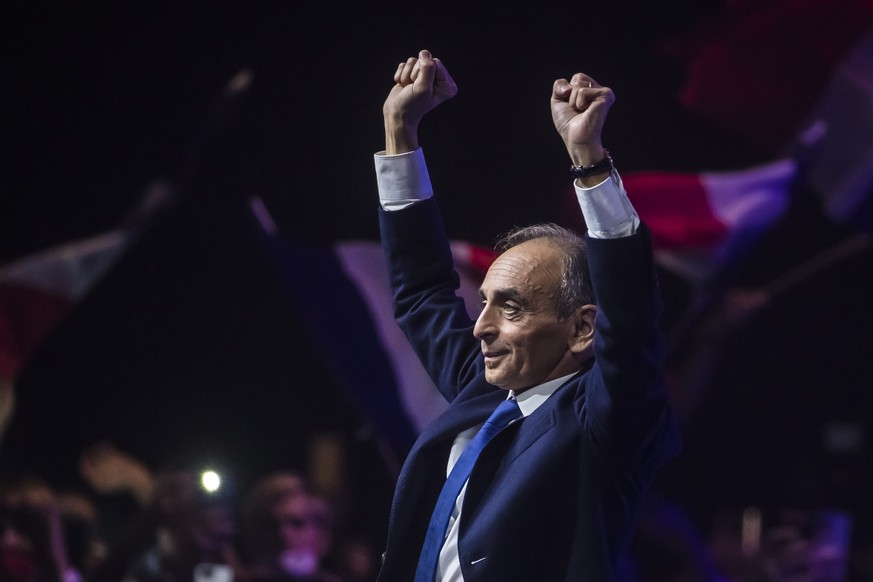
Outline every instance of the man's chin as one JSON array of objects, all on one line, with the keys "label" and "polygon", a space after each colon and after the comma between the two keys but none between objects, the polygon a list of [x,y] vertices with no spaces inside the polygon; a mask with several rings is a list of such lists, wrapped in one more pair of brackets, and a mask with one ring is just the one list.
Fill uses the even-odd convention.
[{"label": "man's chin", "polygon": [[506,384],[506,380],[504,376],[500,374],[495,370],[490,370],[486,369],[485,376],[486,381],[490,384],[494,386],[499,388],[509,390],[510,388]]}]

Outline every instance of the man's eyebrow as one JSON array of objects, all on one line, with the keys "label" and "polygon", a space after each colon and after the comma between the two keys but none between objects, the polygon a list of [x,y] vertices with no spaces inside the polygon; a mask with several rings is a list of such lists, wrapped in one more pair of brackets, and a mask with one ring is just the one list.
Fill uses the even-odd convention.
[{"label": "man's eyebrow", "polygon": [[[502,301],[513,301],[522,305],[526,303],[524,296],[515,288],[502,288],[494,291],[493,294],[496,299]],[[487,299],[484,290],[480,287],[479,292],[480,299]]]}]

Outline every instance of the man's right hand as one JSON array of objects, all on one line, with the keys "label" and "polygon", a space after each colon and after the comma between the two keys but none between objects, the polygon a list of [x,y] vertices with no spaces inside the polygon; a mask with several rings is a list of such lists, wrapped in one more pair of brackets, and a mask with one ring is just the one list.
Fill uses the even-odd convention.
[{"label": "man's right hand", "polygon": [[429,51],[421,50],[418,58],[412,57],[399,64],[394,76],[395,84],[383,105],[383,113],[386,136],[386,154],[399,154],[415,150],[419,147],[417,131],[419,123],[425,114],[457,93],[457,86],[441,61],[432,57]]}]

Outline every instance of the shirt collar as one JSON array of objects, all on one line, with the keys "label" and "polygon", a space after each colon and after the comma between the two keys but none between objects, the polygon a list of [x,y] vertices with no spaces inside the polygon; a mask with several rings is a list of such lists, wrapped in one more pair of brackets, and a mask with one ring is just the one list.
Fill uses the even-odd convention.
[{"label": "shirt collar", "polygon": [[553,393],[576,373],[572,373],[567,375],[530,388],[518,394],[511,390],[509,396],[516,399],[520,409],[525,417],[532,413],[550,397]]}]

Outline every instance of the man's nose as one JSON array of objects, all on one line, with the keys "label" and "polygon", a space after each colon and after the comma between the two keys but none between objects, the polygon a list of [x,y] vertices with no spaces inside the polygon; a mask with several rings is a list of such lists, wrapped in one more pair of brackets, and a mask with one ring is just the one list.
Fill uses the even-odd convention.
[{"label": "man's nose", "polygon": [[474,326],[473,333],[476,338],[482,341],[487,341],[496,335],[496,326],[494,322],[493,309],[487,306],[484,306],[477,319]]}]

